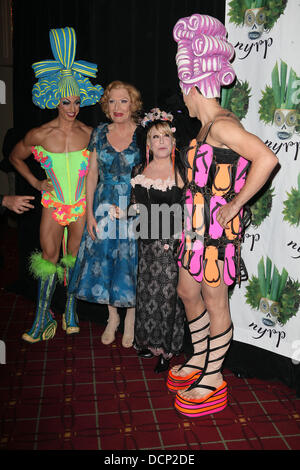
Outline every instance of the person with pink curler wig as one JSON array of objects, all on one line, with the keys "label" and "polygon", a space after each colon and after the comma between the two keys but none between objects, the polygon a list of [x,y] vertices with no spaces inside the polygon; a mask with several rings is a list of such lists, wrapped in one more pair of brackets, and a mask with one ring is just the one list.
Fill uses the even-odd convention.
[{"label": "person with pink curler wig", "polygon": [[[189,417],[199,417],[223,410],[227,404],[227,384],[223,379],[221,371],[224,358],[232,340],[233,330],[228,301],[228,287],[235,279],[240,280],[244,267],[240,257],[240,244],[246,221],[246,212],[243,208],[249,199],[255,195],[268,179],[278,162],[274,154],[259,138],[245,130],[235,115],[221,107],[219,101],[222,86],[230,85],[235,80],[235,73],[230,62],[234,55],[234,48],[227,40],[225,27],[219,20],[207,15],[195,14],[177,21],[173,31],[174,38],[178,45],[176,60],[183,99],[191,117],[199,119],[202,126],[198,135],[191,143],[186,156],[186,162],[188,178],[187,190],[190,204],[191,193],[195,212],[199,193],[204,197],[204,234],[201,238],[203,245],[203,254],[199,256],[199,234],[189,231],[183,236],[178,256],[179,274],[178,293],[184,303],[194,349],[193,354],[183,365],[174,366],[169,372],[167,384],[169,390],[176,392],[175,407],[179,413]],[[203,279],[194,275],[197,270],[193,261],[194,256],[199,262],[199,271],[203,267]],[[207,164],[207,154],[212,151],[212,160]],[[203,173],[205,185],[198,183],[203,180],[197,172]],[[216,201],[226,202],[221,204]]]}]

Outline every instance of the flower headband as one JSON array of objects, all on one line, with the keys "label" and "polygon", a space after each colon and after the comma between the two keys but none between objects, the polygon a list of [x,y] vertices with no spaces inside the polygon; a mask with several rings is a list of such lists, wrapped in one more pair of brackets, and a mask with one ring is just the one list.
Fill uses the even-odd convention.
[{"label": "flower headband", "polygon": [[[145,116],[141,122],[142,127],[146,127],[150,122],[153,122],[157,120],[164,121],[168,121],[172,122],[173,120],[173,116],[171,113],[167,113],[164,111],[162,111],[158,108],[153,108],[150,112],[145,114]],[[176,129],[177,128],[173,127],[171,129],[172,133],[175,133]]]}]

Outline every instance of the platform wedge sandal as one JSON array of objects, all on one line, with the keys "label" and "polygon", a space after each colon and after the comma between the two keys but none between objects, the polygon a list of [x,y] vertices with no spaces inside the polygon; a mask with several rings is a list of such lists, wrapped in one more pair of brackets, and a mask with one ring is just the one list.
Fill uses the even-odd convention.
[{"label": "platform wedge sandal", "polygon": [[[207,356],[207,360],[202,374],[184,393],[177,392],[175,400],[175,409],[182,415],[192,418],[196,418],[222,411],[226,408],[228,396],[227,384],[222,378],[219,385],[215,387],[205,384],[204,382],[208,375],[216,375],[220,373],[225,356],[232,339],[232,332],[233,328],[231,323],[229,328],[224,332],[216,336],[209,339],[209,348]],[[187,396],[187,393],[197,388],[201,388],[203,390],[208,391],[208,393],[198,398],[192,398]]]},{"label": "platform wedge sandal", "polygon": [[[192,357],[187,360],[183,365],[173,367],[169,372],[167,382],[167,388],[172,392],[176,392],[179,390],[184,390],[190,387],[194,381],[195,381],[202,375],[202,367],[192,364],[191,359],[196,356],[200,356],[207,352],[207,343],[209,335],[209,316],[207,310],[204,310],[201,315],[189,322],[188,324],[191,334],[194,352]],[[192,369],[191,373],[185,376],[180,376],[176,374],[185,367]]]}]

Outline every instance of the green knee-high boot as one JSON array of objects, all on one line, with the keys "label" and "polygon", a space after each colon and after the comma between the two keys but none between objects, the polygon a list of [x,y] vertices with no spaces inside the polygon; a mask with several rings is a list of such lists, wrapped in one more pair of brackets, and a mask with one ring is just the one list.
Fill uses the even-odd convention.
[{"label": "green knee-high boot", "polygon": [[[67,292],[67,299],[65,308],[65,312],[63,315],[62,323],[62,327],[66,332],[66,334],[74,334],[80,332],[78,316],[76,310],[76,299],[74,295]],[[72,276],[73,270],[75,264],[76,258],[69,254],[64,256],[59,263],[65,268],[66,275],[66,279],[67,289],[69,284],[69,280]]]},{"label": "green knee-high boot", "polygon": [[42,258],[42,253],[35,253],[31,256],[30,263],[30,271],[38,281],[38,297],[34,322],[30,330],[22,335],[22,339],[28,342],[33,343],[53,338],[55,334],[57,326],[57,322],[53,318],[50,311],[51,300],[55,289],[57,278],[57,269],[56,265],[49,261]]}]

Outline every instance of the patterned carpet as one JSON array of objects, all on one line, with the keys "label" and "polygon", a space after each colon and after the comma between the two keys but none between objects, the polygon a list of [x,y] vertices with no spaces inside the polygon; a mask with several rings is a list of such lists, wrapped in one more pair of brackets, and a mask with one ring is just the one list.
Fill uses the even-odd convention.
[{"label": "patterned carpet", "polygon": [[[295,391],[279,382],[268,382],[256,379],[238,378],[228,370],[223,371],[229,386],[229,406],[222,412],[199,419],[190,420],[178,415],[173,408],[174,396],[165,388],[166,373],[155,374],[153,370],[156,361],[138,358],[133,348],[125,349],[121,346],[121,333],[117,334],[116,342],[108,347],[101,344],[100,337],[104,327],[89,321],[81,322],[81,331],[79,335],[67,337],[61,328],[60,320],[55,338],[49,341],[30,345],[21,340],[21,334],[31,326],[34,304],[24,297],[8,292],[2,287],[0,294],[0,334],[2,352],[6,349],[6,363],[0,365],[0,409],[0,450],[104,450],[124,451],[143,450],[150,452],[161,451],[170,453],[205,450],[300,450],[300,399],[296,397]],[[0,271],[1,286],[13,280],[16,267],[16,249],[12,248],[4,251],[5,268]],[[174,359],[173,364],[182,361],[182,357]]]}]

